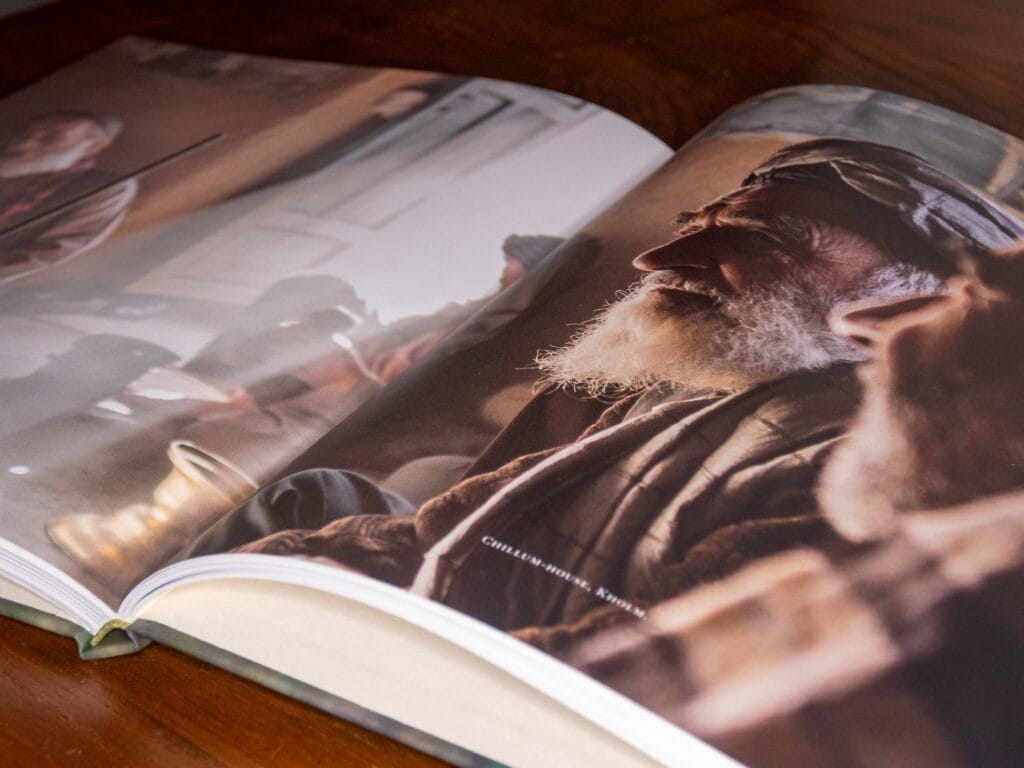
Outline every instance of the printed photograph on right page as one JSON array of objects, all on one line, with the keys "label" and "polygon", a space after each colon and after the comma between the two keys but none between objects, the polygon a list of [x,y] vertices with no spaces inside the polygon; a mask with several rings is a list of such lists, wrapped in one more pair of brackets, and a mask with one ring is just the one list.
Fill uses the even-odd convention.
[{"label": "printed photograph on right page", "polygon": [[208,529],[190,554],[238,551],[301,557],[380,578],[461,611],[544,650],[752,766],[1010,766],[1023,760],[1024,623],[1019,610],[1024,580],[1024,144],[976,121],[909,99],[859,88],[816,86],[773,91],[726,114],[652,177],[564,245],[537,271],[489,304],[410,377],[316,444],[290,471]]}]

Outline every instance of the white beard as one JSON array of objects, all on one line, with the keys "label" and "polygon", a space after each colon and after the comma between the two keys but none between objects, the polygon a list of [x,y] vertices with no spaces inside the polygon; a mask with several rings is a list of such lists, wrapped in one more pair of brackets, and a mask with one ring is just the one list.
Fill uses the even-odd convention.
[{"label": "white beard", "polygon": [[9,156],[0,156],[0,178],[9,178],[62,171],[74,167],[89,151],[89,147],[83,144],[62,151],[50,152],[35,158],[23,158],[17,155]]},{"label": "white beard", "polygon": [[[563,348],[541,352],[536,361],[546,380],[594,395],[611,395],[663,385],[690,390],[741,391],[755,384],[798,371],[822,368],[835,363],[863,361],[865,354],[827,327],[827,313],[839,303],[873,297],[895,297],[934,290],[941,284],[936,277],[900,263],[881,268],[868,277],[856,291],[842,294],[809,279],[793,279],[739,295],[724,295],[696,281],[671,282],[670,273],[650,273],[615,302],[607,307]],[[667,283],[690,292],[710,296],[720,303],[713,309],[684,312],[662,305],[651,289]]]}]

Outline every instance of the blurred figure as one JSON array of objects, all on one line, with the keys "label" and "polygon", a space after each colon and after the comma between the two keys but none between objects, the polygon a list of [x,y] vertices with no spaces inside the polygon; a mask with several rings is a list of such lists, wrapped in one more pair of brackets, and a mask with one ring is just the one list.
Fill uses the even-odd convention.
[{"label": "blurred figure", "polygon": [[858,541],[881,538],[896,528],[901,512],[952,505],[1024,485],[1024,248],[1001,256],[988,256],[976,269],[981,275],[954,279],[947,295],[913,298],[852,308],[835,319],[835,326],[870,351],[873,359],[859,370],[866,395],[850,437],[837,451],[823,478],[822,494],[829,520],[847,538]]},{"label": "blurred figure", "polygon": [[[350,331],[350,344],[289,375],[276,377],[286,383],[301,377],[290,398],[249,402],[250,412],[202,419],[182,433],[187,438],[243,467],[255,477],[263,478],[279,466],[270,462],[278,457],[264,448],[270,438],[277,446],[288,445],[292,456],[341,421],[361,403],[420,361],[457,330],[459,345],[474,343],[521,313],[520,303],[492,302],[492,294],[476,300],[446,305],[431,315],[406,317],[383,327],[372,321]],[[225,550],[238,543],[302,522],[304,528],[318,527],[328,520],[328,511],[355,497],[342,491],[347,481],[341,476],[331,483],[331,492],[315,489],[339,503],[319,506],[310,517],[278,517],[254,511],[255,521],[244,511],[236,511],[214,526],[189,549],[188,556]],[[417,505],[455,482],[473,461],[471,456],[447,454],[421,457],[402,466],[382,481],[389,508],[410,515]],[[508,235],[501,245],[506,268],[500,281],[503,288],[509,288],[564,242],[564,238],[542,235]],[[201,371],[208,377],[215,371],[209,350],[218,350],[217,357],[226,357],[221,340],[216,340],[184,368],[194,373]],[[237,391],[227,406],[236,409],[245,405],[252,386]],[[330,279],[320,278],[292,278],[285,283],[305,289],[305,281],[316,280],[321,291]],[[299,496],[307,487],[301,480],[288,496]],[[290,331],[299,331],[297,320],[285,323]],[[248,355],[256,344],[250,340],[243,347]],[[352,475],[357,486],[365,484],[363,480]],[[294,336],[288,344],[297,348]]]},{"label": "blurred figure", "polygon": [[646,623],[606,632],[521,633],[526,640],[546,642],[571,663],[756,766],[832,763],[839,754],[847,766],[1016,766],[1024,763],[1024,734],[1019,713],[1024,702],[1024,627],[1019,602],[1024,590],[1024,328],[1024,247],[968,257],[968,276],[952,278],[949,293],[857,305],[836,315],[833,326],[871,351],[871,361],[859,369],[866,396],[849,436],[826,466],[820,494],[827,519],[854,545],[835,546],[825,555],[803,548],[760,560],[731,578],[655,607]]},{"label": "blurred figure", "polygon": [[0,140],[0,282],[12,280],[71,258],[103,242],[120,223],[137,191],[137,183],[132,179],[117,180],[117,176],[96,167],[96,157],[115,140],[122,128],[120,121],[108,116],[78,111],[59,111],[37,117]]},{"label": "blurred figure", "polygon": [[[133,382],[128,393],[137,405],[145,401],[148,411],[163,411],[165,420],[174,411],[181,423],[175,437],[188,440],[243,469],[252,477],[264,479],[286,458],[301,451],[381,387],[366,366],[354,341],[358,334],[379,332],[380,327],[350,283],[330,275],[288,277],[273,284],[187,362],[171,369],[155,370]],[[176,390],[183,399],[166,403],[151,399],[151,393],[161,394],[162,390]]]},{"label": "blurred figure", "polygon": [[[369,364],[382,383],[389,383],[425,356],[460,327],[459,342],[461,347],[476,343],[521,313],[523,308],[522,299],[529,299],[529,293],[519,301],[492,303],[493,293],[477,299],[462,303],[451,303],[428,316],[405,318],[390,325],[375,343],[366,345]],[[513,234],[506,237],[501,246],[504,264],[499,280],[500,290],[506,290],[518,282],[541,263],[545,257],[565,242],[565,238],[545,235],[523,235]]]}]

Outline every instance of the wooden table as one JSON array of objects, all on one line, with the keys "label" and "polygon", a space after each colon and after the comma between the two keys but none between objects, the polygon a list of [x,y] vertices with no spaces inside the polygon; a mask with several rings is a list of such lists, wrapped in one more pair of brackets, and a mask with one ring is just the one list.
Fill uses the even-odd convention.
[{"label": "wooden table", "polygon": [[[617,111],[677,147],[728,106],[766,89],[801,83],[849,83],[889,90],[937,103],[1024,137],[1024,13],[1019,0],[830,0],[807,1],[710,0],[682,2],[452,0],[259,2],[254,0],[67,0],[0,22],[0,92],[7,93],[124,34],[134,33],[205,46],[272,55],[371,65],[388,65],[509,79],[569,92]],[[69,640],[0,619],[0,762],[6,765],[88,764],[101,765],[270,765],[435,766],[438,761],[160,646],[135,656],[90,663],[79,661]]]}]

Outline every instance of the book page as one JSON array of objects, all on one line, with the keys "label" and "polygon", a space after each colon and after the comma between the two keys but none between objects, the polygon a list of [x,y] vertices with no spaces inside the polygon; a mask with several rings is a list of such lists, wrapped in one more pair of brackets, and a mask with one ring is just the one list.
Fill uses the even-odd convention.
[{"label": "book page", "polygon": [[0,380],[5,412],[0,431],[0,484],[6,541],[45,559],[115,607],[131,586],[177,553],[188,541],[258,488],[323,434],[397,379],[499,291],[523,278],[589,219],[671,155],[662,143],[624,120],[573,97],[508,83],[419,72],[271,59],[128,37],[0,103],[4,132],[0,152]]},{"label": "book page", "polygon": [[[654,766],[659,764],[601,728],[510,675],[452,643],[379,610],[312,589],[262,581],[232,580],[188,585],[165,596],[142,612],[144,622],[156,621],[176,628],[184,637],[166,637],[143,626],[140,630],[195,656],[210,658],[213,662],[301,700],[324,706],[322,691],[338,698],[325,706],[338,707],[355,700],[366,712],[344,711],[343,716],[437,755],[430,742],[412,740],[396,722],[452,743],[504,765],[561,766],[577,763],[593,766]],[[715,754],[692,739],[681,738],[674,745],[680,755],[714,761]],[[203,646],[232,647],[248,661],[238,664],[205,652]],[[467,764],[467,755],[438,754],[456,764]],[[211,613],[220,617],[216,623],[206,619]],[[641,719],[628,724],[637,727]]]},{"label": "book page", "polygon": [[1024,346],[1024,150],[1020,141],[938,107],[859,88],[818,86],[777,91],[726,115],[488,309],[518,306],[514,321],[489,325],[486,311],[437,348],[421,368],[322,439],[275,481],[215,524],[189,548],[189,554],[254,553],[317,563],[326,584],[331,570],[366,574],[453,609],[545,651],[751,765],[823,765],[842,754],[854,765],[964,765],[980,763],[981,743],[997,765],[1020,762],[1020,733],[1007,713],[1019,712],[1022,658],[1018,600],[1024,553],[1021,350]]}]

